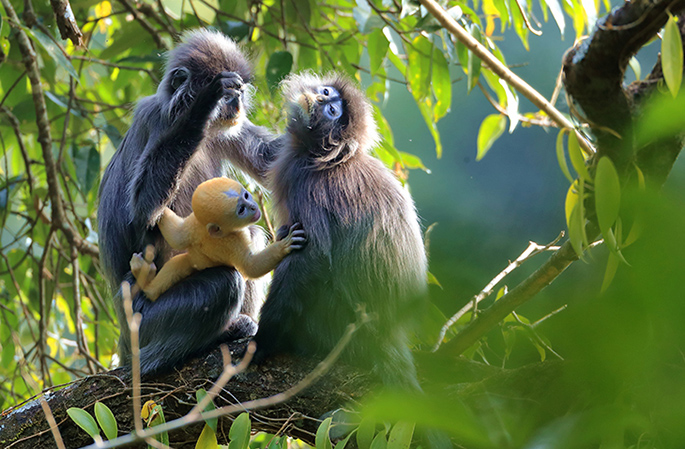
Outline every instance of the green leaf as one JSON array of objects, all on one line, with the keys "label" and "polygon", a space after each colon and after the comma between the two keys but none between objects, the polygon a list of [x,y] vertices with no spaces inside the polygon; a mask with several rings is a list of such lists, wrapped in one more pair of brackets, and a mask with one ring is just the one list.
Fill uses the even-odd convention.
[{"label": "green leaf", "polygon": [[569,155],[572,165],[577,173],[579,177],[585,181],[591,181],[591,178],[587,169],[583,155],[575,132],[570,132],[568,140],[568,147]]},{"label": "green leaf", "polygon": [[415,425],[414,423],[404,422],[401,421],[396,423],[390,433],[388,438],[387,449],[409,449],[411,443]]},{"label": "green leaf", "polygon": [[370,449],[387,449],[387,442],[384,431],[376,435],[371,444]]},{"label": "green leaf", "polygon": [[72,407],[67,409],[67,413],[73,421],[89,435],[94,439],[100,435],[100,432],[97,424],[95,420],[89,413],[84,410],[79,408]]},{"label": "green leaf", "polygon": [[293,63],[293,57],[291,53],[287,51],[279,51],[272,54],[267,65],[266,76],[267,83],[270,89],[276,89],[281,80],[283,80],[291,71]]},{"label": "green leaf", "polygon": [[235,419],[229,431],[229,449],[244,449],[248,448],[250,439],[251,421],[248,413],[243,412]]},{"label": "green leaf", "polygon": [[15,354],[15,348],[14,343],[11,339],[7,339],[2,345],[2,355],[0,361],[0,366],[6,369],[9,369],[10,365],[14,360]]},{"label": "green leaf", "polygon": [[376,74],[383,63],[390,44],[382,29],[375,29],[369,36],[367,42],[367,51],[369,55],[370,63],[370,71],[372,75]]},{"label": "green leaf", "polygon": [[432,111],[430,105],[430,98],[425,101],[417,102],[420,111],[425,121],[434,140],[436,147],[436,155],[439,160],[442,155],[442,146],[438,129],[436,123],[432,119]]},{"label": "green leaf", "polygon": [[424,165],[422,161],[418,156],[405,152],[399,151],[398,154],[400,155],[403,166],[410,169],[420,169],[428,173],[431,171]]},{"label": "green leaf", "polygon": [[598,222],[601,232],[606,236],[611,227],[616,221],[619,215],[621,195],[621,188],[618,174],[613,164],[609,158],[605,156],[598,161],[595,177],[595,204]]},{"label": "green leaf", "polygon": [[601,292],[604,292],[610,285],[614,278],[617,271],[620,260],[613,252],[610,252],[608,257],[607,264],[601,288]]},{"label": "green leaf", "polygon": [[432,273],[431,272],[427,272],[427,281],[429,285],[435,285],[441,288],[442,289],[443,288],[436,276]]},{"label": "green leaf", "polygon": [[195,446],[195,449],[218,449],[218,444],[215,432],[208,424],[205,425]]},{"label": "green leaf", "polygon": [[434,107],[434,121],[437,122],[449,112],[451,106],[452,96],[452,86],[448,63],[441,50],[434,48],[432,54],[433,58],[432,73],[432,87],[434,95],[436,99],[436,103]]},{"label": "green leaf", "polygon": [[[468,60],[467,64],[468,68],[467,73],[467,91],[470,92],[477,84],[479,79],[481,68],[481,60],[473,52],[469,50],[468,53]],[[482,37],[479,28],[474,24],[472,24],[469,30],[470,34],[478,41],[482,43]]]},{"label": "green leaf", "polygon": [[683,68],[683,55],[682,40],[677,22],[675,17],[671,15],[668,20],[665,26],[661,46],[661,60],[664,79],[673,97],[677,95],[681,85]]},{"label": "green leaf", "polygon": [[414,98],[417,103],[421,102],[428,97],[430,93],[431,57],[433,45],[425,36],[419,35],[413,41],[411,46],[407,49],[408,54],[407,77],[408,84]]},{"label": "green leaf", "polygon": [[373,440],[375,432],[376,424],[375,420],[371,418],[365,417],[361,421],[357,430],[356,437],[357,444],[360,449],[369,449]]},{"label": "green leaf", "polygon": [[557,137],[556,144],[556,152],[559,165],[563,173],[570,183],[573,183],[573,178],[570,173],[566,159],[564,149],[564,137],[568,130],[562,129],[559,133]]},{"label": "green leaf", "polygon": [[[218,417],[206,420],[205,419],[206,424],[210,426],[215,434],[217,431],[218,421]],[[198,389],[196,392],[196,399],[199,404],[207,394],[206,389]],[[202,412],[205,412],[215,410],[216,408],[212,400],[207,404]]]},{"label": "green leaf", "polygon": [[100,172],[100,154],[94,145],[87,147],[79,148],[74,141],[72,148],[72,157],[77,180],[82,192],[86,195],[94,187],[95,183],[99,176]]},{"label": "green leaf", "polygon": [[354,433],[349,433],[344,439],[340,441],[336,444],[335,449],[344,449],[353,434]]},{"label": "green leaf", "polygon": [[485,118],[481,124],[478,134],[477,141],[477,152],[476,161],[479,161],[483,158],[494,143],[503,133],[506,127],[506,118],[500,114],[492,114]]},{"label": "green leaf", "polygon": [[331,416],[323,421],[317,430],[315,440],[315,449],[332,449],[332,445],[329,436],[329,431],[332,419]]},{"label": "green leaf", "polygon": [[104,404],[100,402],[96,402],[94,408],[95,415],[98,423],[104,432],[106,439],[110,440],[115,439],[118,435],[118,427],[115,416],[109,408]]},{"label": "green leaf", "polygon": [[22,27],[29,34],[37,41],[38,41],[45,50],[55,61],[59,65],[63,68],[79,83],[79,76],[72,64],[59,47],[45,34],[39,30]]}]

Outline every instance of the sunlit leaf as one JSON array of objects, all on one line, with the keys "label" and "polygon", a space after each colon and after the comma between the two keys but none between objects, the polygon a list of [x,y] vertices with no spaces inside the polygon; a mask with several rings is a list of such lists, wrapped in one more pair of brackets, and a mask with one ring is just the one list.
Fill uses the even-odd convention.
[{"label": "sunlit leaf", "polygon": [[431,57],[433,45],[424,35],[418,35],[412,42],[413,46],[408,48],[407,79],[410,90],[417,103],[421,102],[428,97],[430,91]]},{"label": "sunlit leaf", "polygon": [[377,73],[383,62],[388,50],[390,44],[382,29],[376,29],[370,33],[367,41],[368,45],[367,50],[369,55],[370,65],[370,71],[372,75]]},{"label": "sunlit leaf", "polygon": [[251,421],[248,413],[242,412],[233,422],[229,431],[229,449],[245,449],[249,446],[251,426]]},{"label": "sunlit leaf", "polygon": [[452,96],[452,86],[448,64],[442,52],[437,49],[433,49],[432,55],[433,59],[431,84],[436,101],[434,108],[434,121],[436,122],[446,115],[451,106]]},{"label": "sunlit leaf", "polygon": [[436,276],[433,273],[429,272],[427,273],[428,279],[428,284],[433,285],[435,285],[441,288],[443,288]]},{"label": "sunlit leaf", "polygon": [[110,440],[116,438],[118,434],[118,427],[115,416],[109,408],[104,404],[99,401],[95,403],[94,410],[96,418],[98,423],[102,429],[107,439]]},{"label": "sunlit leaf", "polygon": [[84,410],[79,408],[72,407],[67,409],[67,413],[74,422],[89,435],[93,438],[99,437],[100,433],[98,426],[95,420],[89,413]]},{"label": "sunlit leaf", "polygon": [[572,165],[580,178],[586,181],[592,180],[585,164],[585,160],[576,135],[574,132],[569,133],[568,144],[569,157],[571,161]]},{"label": "sunlit leaf", "polygon": [[562,129],[558,134],[556,142],[556,152],[559,165],[563,173],[569,182],[573,183],[573,179],[570,173],[566,159],[565,155],[564,146],[564,137],[567,131]]},{"label": "sunlit leaf", "polygon": [[561,37],[563,39],[566,24],[565,23],[565,17],[559,0],[544,0],[546,5],[548,6],[555,21],[560,31]]},{"label": "sunlit leaf", "polygon": [[503,133],[506,127],[506,118],[500,114],[492,114],[484,119],[480,126],[477,139],[477,153],[476,160],[479,161],[483,158],[494,143]]},{"label": "sunlit leaf", "polygon": [[613,164],[609,158],[605,156],[598,161],[595,177],[595,204],[598,223],[601,231],[605,236],[613,225],[618,217],[620,208],[621,192],[620,180],[617,172]]},{"label": "sunlit leaf", "polygon": [[671,15],[666,23],[663,34],[661,46],[661,60],[664,79],[673,97],[677,96],[682,81],[683,63],[683,53],[682,40],[677,21],[675,17]]},{"label": "sunlit leaf", "polygon": [[195,449],[218,449],[218,444],[215,431],[206,423],[201,433],[195,446]]}]

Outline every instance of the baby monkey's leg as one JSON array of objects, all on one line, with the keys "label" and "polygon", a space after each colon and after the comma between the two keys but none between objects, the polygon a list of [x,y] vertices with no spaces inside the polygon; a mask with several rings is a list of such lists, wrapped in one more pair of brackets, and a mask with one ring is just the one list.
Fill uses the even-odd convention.
[{"label": "baby monkey's leg", "polygon": [[152,280],[147,283],[142,289],[148,298],[153,301],[155,300],[173,285],[186,278],[196,271],[191,261],[191,257],[186,252],[173,257],[167,262],[163,266]]}]

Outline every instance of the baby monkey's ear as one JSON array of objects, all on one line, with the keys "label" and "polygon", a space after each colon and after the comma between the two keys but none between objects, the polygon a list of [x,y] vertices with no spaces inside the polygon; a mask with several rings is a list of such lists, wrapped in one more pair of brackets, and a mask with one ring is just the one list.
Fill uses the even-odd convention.
[{"label": "baby monkey's ear", "polygon": [[223,234],[221,228],[218,224],[212,223],[207,223],[206,228],[210,236],[218,238],[223,236]]}]

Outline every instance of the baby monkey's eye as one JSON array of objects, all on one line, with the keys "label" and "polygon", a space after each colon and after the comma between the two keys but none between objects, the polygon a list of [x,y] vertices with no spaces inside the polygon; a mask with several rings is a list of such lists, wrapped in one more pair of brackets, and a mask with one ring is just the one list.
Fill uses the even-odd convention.
[{"label": "baby monkey's eye", "polygon": [[323,95],[327,96],[331,93],[330,92],[328,88],[323,88]]}]

